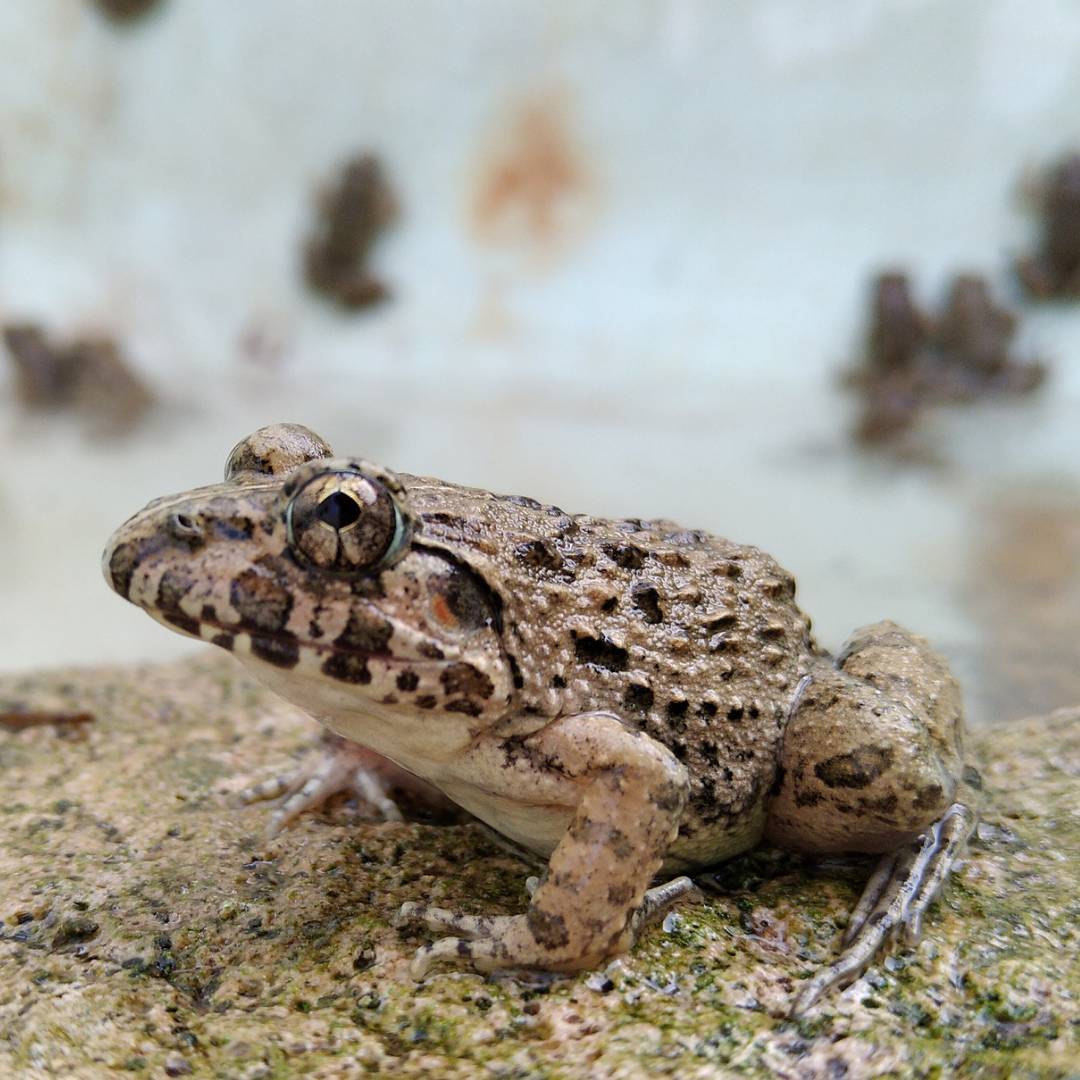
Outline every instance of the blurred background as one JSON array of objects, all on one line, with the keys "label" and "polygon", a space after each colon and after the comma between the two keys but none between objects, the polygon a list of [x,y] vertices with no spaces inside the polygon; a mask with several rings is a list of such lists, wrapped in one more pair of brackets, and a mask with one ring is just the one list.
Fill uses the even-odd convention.
[{"label": "blurred background", "polygon": [[[793,572],[822,643],[835,650],[855,626],[890,616],[931,637],[961,673],[972,717],[986,723],[1080,700],[1080,303],[1028,296],[1012,267],[1044,240],[1048,169],[1080,145],[1080,6],[1070,0],[734,0],[392,2],[268,0],[38,0],[0,5],[0,315],[8,345],[0,360],[0,670],[166,658],[201,647],[161,629],[106,589],[97,562],[109,532],[151,498],[217,480],[230,447],[253,428],[284,419],[312,426],[341,452],[596,514],[667,517],[766,548]],[[870,364],[873,280],[885,269],[905,272],[918,305],[939,311],[954,273],[978,274],[1018,320],[1008,348],[1047,365],[1036,390],[924,407],[899,436],[858,440],[860,392],[843,373]]]}]

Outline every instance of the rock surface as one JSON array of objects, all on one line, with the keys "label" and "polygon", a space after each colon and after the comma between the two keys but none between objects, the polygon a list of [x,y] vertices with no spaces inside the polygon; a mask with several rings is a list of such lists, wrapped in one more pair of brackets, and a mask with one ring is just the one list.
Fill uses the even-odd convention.
[{"label": "rock surface", "polygon": [[359,821],[347,805],[307,818],[269,847],[262,838],[266,807],[237,807],[234,792],[305,753],[315,725],[248,680],[228,657],[206,655],[172,666],[60,672],[0,680],[0,1070],[4,1077],[210,1076],[228,1078],[361,1076],[632,1077],[1076,1076],[1080,1045],[1080,707],[980,731],[972,739],[992,796],[978,836],[912,952],[897,948],[846,991],[833,995],[798,1023],[783,1016],[800,983],[829,958],[868,868],[862,861],[809,862],[764,849],[722,867],[705,902],[685,906],[648,932],[634,952],[603,971],[538,987],[449,971],[412,984],[405,967],[423,933],[390,924],[401,901],[422,899],[473,912],[522,911],[528,867],[478,825]]}]

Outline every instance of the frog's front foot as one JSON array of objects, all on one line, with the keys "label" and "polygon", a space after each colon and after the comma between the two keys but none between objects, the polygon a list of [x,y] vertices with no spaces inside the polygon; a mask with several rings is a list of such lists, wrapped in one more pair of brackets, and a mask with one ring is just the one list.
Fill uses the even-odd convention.
[{"label": "frog's front foot", "polygon": [[800,992],[790,1010],[791,1017],[799,1017],[831,988],[848,984],[861,974],[888,940],[901,931],[909,945],[919,940],[924,913],[940,892],[977,819],[975,811],[964,803],[954,803],[944,816],[914,842],[897,852],[885,855],[879,861],[852,913],[842,940],[843,950],[840,956],[811,979]]},{"label": "frog's front foot", "polygon": [[323,738],[327,748],[322,754],[310,754],[299,767],[247,788],[238,796],[244,805],[261,801],[280,800],[270,817],[266,829],[267,838],[272,839],[289,827],[306,811],[318,808],[336,795],[344,793],[356,798],[362,807],[388,821],[402,821],[402,814],[388,792],[405,790],[426,800],[433,795],[441,802],[446,800],[428,785],[375,752],[338,736],[328,735]]},{"label": "frog's front foot", "polygon": [[[421,980],[432,966],[440,962],[463,962],[482,972],[529,970],[568,972],[587,970],[597,966],[608,957],[631,947],[639,932],[680,900],[696,894],[696,885],[687,877],[679,877],[647,891],[640,905],[627,922],[626,928],[609,943],[610,952],[603,955],[566,949],[569,943],[557,917],[547,916],[532,905],[526,914],[511,916],[484,916],[458,915],[447,910],[410,902],[402,904],[394,922],[398,926],[419,922],[434,932],[450,934],[418,949],[410,965],[410,975],[417,980]],[[539,880],[531,877],[526,884],[531,896],[537,891]]]}]

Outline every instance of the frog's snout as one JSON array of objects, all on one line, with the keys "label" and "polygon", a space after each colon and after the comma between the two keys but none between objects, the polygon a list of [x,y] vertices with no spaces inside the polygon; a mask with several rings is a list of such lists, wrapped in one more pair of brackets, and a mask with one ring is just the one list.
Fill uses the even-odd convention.
[{"label": "frog's snout", "polygon": [[190,503],[173,501],[171,505],[151,504],[136,514],[116,530],[109,539],[102,556],[102,569],[106,582],[121,596],[138,604],[141,599],[132,593],[133,580],[140,566],[150,566],[149,560],[161,561],[168,558],[169,551],[191,553],[204,545],[209,527],[204,514]]}]

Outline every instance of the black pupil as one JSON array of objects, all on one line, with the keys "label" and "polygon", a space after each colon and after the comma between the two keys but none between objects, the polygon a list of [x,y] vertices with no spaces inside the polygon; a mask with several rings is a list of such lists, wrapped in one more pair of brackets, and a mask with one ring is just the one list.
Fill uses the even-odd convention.
[{"label": "black pupil", "polygon": [[336,491],[321,502],[318,507],[316,513],[320,520],[336,530],[340,530],[353,524],[359,519],[361,512],[360,506],[354,498],[340,491]]}]

